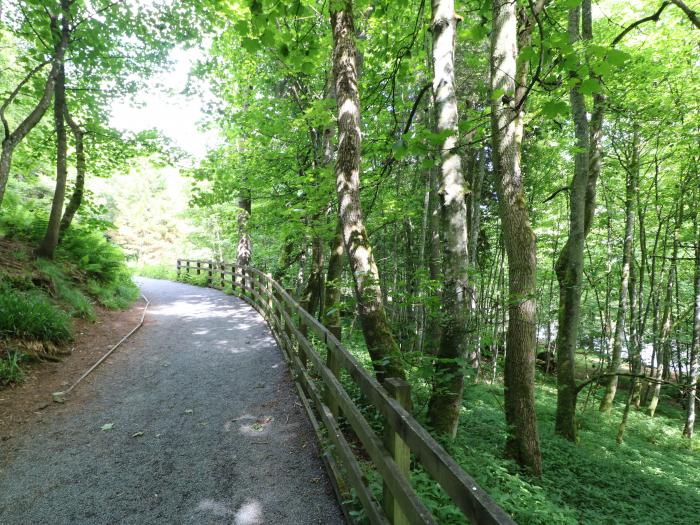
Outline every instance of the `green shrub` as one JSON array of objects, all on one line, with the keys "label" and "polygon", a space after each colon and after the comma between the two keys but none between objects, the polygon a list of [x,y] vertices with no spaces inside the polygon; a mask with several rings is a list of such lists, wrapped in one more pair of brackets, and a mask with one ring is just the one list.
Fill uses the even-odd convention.
[{"label": "green shrub", "polygon": [[107,283],[92,279],[88,280],[87,284],[87,288],[90,294],[96,298],[98,302],[107,308],[118,310],[126,309],[137,300],[140,294],[139,289],[134,283],[129,273],[125,271],[120,275],[116,281]]},{"label": "green shrub", "polygon": [[124,255],[120,248],[110,243],[102,233],[89,231],[76,226],[68,230],[61,242],[57,252],[60,257],[77,265],[78,269],[85,273],[91,278],[108,284],[120,282],[126,270],[126,264]]},{"label": "green shrub", "polygon": [[0,355],[0,386],[4,386],[13,383],[20,382],[24,377],[24,372],[21,366],[21,363],[24,357],[23,353],[16,351],[12,351],[8,348],[5,352],[5,355]]},{"label": "green shrub", "polygon": [[22,338],[43,341],[48,341],[59,344],[71,340],[71,324],[69,316],[45,296],[38,291],[20,292],[12,289],[7,286],[0,286],[0,334],[0,338]]},{"label": "green shrub", "polygon": [[[177,280],[180,282],[197,286],[206,287],[209,285],[209,280],[208,275],[205,271],[199,275],[193,272],[188,274],[183,272]],[[218,277],[215,273],[213,279],[215,279]]]},{"label": "green shrub", "polygon": [[91,320],[95,320],[95,312],[92,303],[88,297],[77,288],[77,284],[68,280],[67,275],[67,269],[63,268],[61,264],[43,259],[36,260],[36,267],[44,276],[50,280],[57,299],[67,308],[68,312],[71,316]]},{"label": "green shrub", "polygon": [[156,279],[170,280],[173,281],[177,280],[176,271],[172,266],[160,264],[158,265],[146,265],[139,267],[134,270],[134,274],[144,277]]}]

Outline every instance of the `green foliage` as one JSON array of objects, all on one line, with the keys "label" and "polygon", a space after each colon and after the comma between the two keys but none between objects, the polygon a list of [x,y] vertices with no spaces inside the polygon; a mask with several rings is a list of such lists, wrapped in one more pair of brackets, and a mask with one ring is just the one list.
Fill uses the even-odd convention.
[{"label": "green foliage", "polygon": [[68,279],[64,264],[46,260],[40,259],[35,262],[37,268],[41,274],[50,281],[50,289],[57,300],[64,304],[67,308],[68,312],[71,316],[91,320],[95,320],[95,313],[90,299]]},{"label": "green foliage", "polygon": [[0,354],[0,387],[4,386],[8,384],[20,382],[24,377],[24,372],[21,365],[22,361],[25,356],[21,352],[7,348],[4,356]]},{"label": "green foliage", "polygon": [[[194,272],[188,274],[183,271],[177,280],[178,281],[184,283],[202,287],[207,287],[209,284],[209,280],[208,275],[205,271],[198,275]],[[213,279],[217,279],[218,275],[214,274]]]},{"label": "green foliage", "polygon": [[23,292],[15,290],[5,283],[0,283],[0,310],[2,314],[0,318],[0,338],[23,338],[31,340],[48,341],[59,344],[67,342],[71,339],[71,326],[70,317],[60,309],[38,290]]},{"label": "green foliage", "polygon": [[134,271],[136,275],[156,279],[169,280],[173,281],[177,279],[176,271],[172,265],[158,264],[153,265],[145,265],[137,267]]},{"label": "green foliage", "polygon": [[123,272],[113,281],[107,282],[94,279],[89,279],[86,284],[87,290],[104,306],[109,309],[120,310],[126,309],[132,305],[138,298],[140,294],[139,289],[133,282],[128,272]]}]

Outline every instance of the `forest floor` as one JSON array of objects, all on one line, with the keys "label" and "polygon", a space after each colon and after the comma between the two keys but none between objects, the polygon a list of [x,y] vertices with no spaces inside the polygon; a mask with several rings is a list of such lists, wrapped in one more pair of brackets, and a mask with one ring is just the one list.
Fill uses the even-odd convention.
[{"label": "forest floor", "polygon": [[[244,302],[213,290],[144,278],[139,283],[152,304],[143,327],[70,395],[64,405],[50,404],[50,391],[64,389],[70,379],[136,324],[140,308],[116,315],[124,325],[103,318],[102,325],[82,327],[74,355],[61,364],[43,366],[33,371],[29,383],[0,393],[7,409],[12,398],[22,413],[8,422],[0,448],[0,522],[4,524],[45,523],[231,523],[251,525],[259,523],[343,523],[343,518],[320,460],[314,434],[296,395],[282,356],[262,318]],[[98,352],[80,351],[93,343]]]}]

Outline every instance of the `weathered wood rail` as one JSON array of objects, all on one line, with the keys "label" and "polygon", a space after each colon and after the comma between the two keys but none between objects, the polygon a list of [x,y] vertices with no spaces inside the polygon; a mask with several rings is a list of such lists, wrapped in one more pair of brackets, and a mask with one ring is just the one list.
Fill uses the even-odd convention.
[{"label": "weathered wood rail", "polygon": [[[323,457],[340,500],[345,502],[352,488],[371,524],[435,524],[436,520],[414,489],[410,481],[412,466],[419,465],[440,485],[469,522],[477,524],[511,524],[515,523],[475,482],[405,408],[410,400],[410,386],[402,379],[390,378],[383,387],[322,324],[299,305],[288,291],[267,274],[251,267],[238,267],[234,264],[210,261],[177,259],[178,278],[184,274],[206,276],[207,285],[216,288],[230,286],[234,294],[247,301],[266,318],[292,370],[301,399],[325,450]],[[343,371],[384,418],[384,435],[378,435],[353,401],[341,382]],[[383,482],[382,494],[376,496],[370,489],[354,449],[358,440]],[[325,359],[308,334],[315,336],[317,344],[326,350]],[[351,427],[355,437],[350,440],[343,428]]]}]

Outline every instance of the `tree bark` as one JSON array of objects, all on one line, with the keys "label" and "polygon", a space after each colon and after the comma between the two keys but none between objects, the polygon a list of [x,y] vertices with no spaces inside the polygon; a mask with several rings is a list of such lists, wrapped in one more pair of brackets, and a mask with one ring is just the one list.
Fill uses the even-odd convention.
[{"label": "tree bark", "polygon": [[[676,266],[678,242],[678,230],[682,221],[680,218],[683,213],[679,210],[677,213],[673,234],[673,252],[666,285],[666,291],[662,316],[661,335],[656,356],[656,364],[654,374],[656,380],[648,407],[649,416],[653,417],[657,407],[660,394],[661,381],[666,364],[671,351],[670,346],[670,342],[673,320],[673,294],[675,279]],[[678,208],[682,208],[683,204],[681,201]]]},{"label": "tree bark", "polygon": [[388,323],[381,293],[379,274],[365,226],[360,200],[360,170],[361,152],[360,107],[358,80],[358,62],[351,0],[333,2],[331,12],[331,24],[333,36],[333,63],[338,117],[338,147],[335,172],[343,239],[354,282],[354,287],[364,336],[378,379],[383,382],[385,378],[405,376],[399,350]]},{"label": "tree bark", "polygon": [[236,263],[238,267],[249,266],[252,256],[252,244],[248,229],[248,224],[252,209],[252,201],[250,189],[244,188],[240,193],[238,201],[238,206],[239,210],[237,219],[239,240],[238,239],[237,250]]},{"label": "tree bark", "polygon": [[323,288],[324,251],[323,239],[317,235],[313,239],[312,244],[311,269],[306,288],[303,294],[302,305],[310,314],[314,315],[319,310]]},{"label": "tree bark", "polygon": [[64,212],[63,218],[61,219],[59,236],[62,236],[69,228],[76,213],[79,209],[83,200],[86,169],[86,160],[84,146],[84,132],[70,114],[66,106],[65,119],[69,126],[74,137],[76,148],[76,178],[73,192]]},{"label": "tree bark", "polygon": [[508,260],[508,321],[504,378],[505,413],[508,434],[506,454],[537,475],[541,475],[541,456],[534,395],[536,342],[536,252],[535,239],[526,205],[521,168],[521,148],[523,129],[523,105],[516,97],[516,79],[523,78],[521,65],[518,72],[518,30],[516,4],[508,0],[493,0],[493,26],[491,46],[491,92],[503,95],[493,96],[491,116],[494,167],[505,246]]},{"label": "tree bark", "polygon": [[[599,407],[601,412],[609,412],[612,408],[618,386],[618,376],[613,374],[620,368],[622,343],[624,337],[629,293],[630,272],[632,260],[632,255],[635,217],[636,192],[634,173],[637,169],[638,147],[638,132],[636,128],[633,137],[633,159],[632,164],[626,171],[625,222],[622,263],[617,316],[613,342],[611,359],[607,370],[611,375],[606,382],[604,396]],[[628,354],[630,346],[628,343]]]},{"label": "tree bark", "polygon": [[344,259],[344,249],[341,222],[338,221],[335,234],[330,244],[330,254],[325,285],[325,307],[322,318],[324,326],[340,340],[342,332],[340,309],[340,291],[341,281]]},{"label": "tree bark", "polygon": [[433,86],[436,114],[437,133],[449,133],[441,146],[441,157],[439,181],[440,214],[444,280],[442,297],[443,319],[442,332],[435,365],[435,374],[428,412],[431,425],[438,433],[454,437],[456,433],[464,385],[464,361],[466,352],[469,298],[467,293],[469,264],[468,249],[467,214],[465,196],[465,181],[460,157],[456,149],[458,141],[458,113],[454,69],[455,39],[458,19],[455,13],[454,0],[433,0],[431,27],[433,42],[432,54],[434,75]]},{"label": "tree bark", "polygon": [[[599,122],[594,126],[589,125],[584,97],[580,90],[580,79],[576,71],[572,70],[569,75],[574,82],[569,92],[574,126],[576,152],[574,174],[569,190],[570,209],[568,238],[557,260],[556,269],[560,295],[556,346],[557,356],[557,404],[555,430],[561,436],[573,441],[577,440],[576,407],[577,394],[575,376],[575,358],[581,313],[580,308],[584,261],[583,254],[586,237],[591,225],[595,206],[595,186],[600,166],[589,162],[599,154],[598,142],[591,142],[591,130],[596,141],[602,134],[602,102],[599,111]],[[579,27],[582,11],[584,20],[584,38],[590,38],[590,0],[584,0],[582,8],[576,7],[569,10],[568,23],[569,42],[574,46],[580,39]]]},{"label": "tree bark", "polygon": [[700,212],[696,215],[695,228],[695,258],[694,281],[694,293],[695,297],[694,312],[693,334],[689,362],[689,372],[687,401],[688,405],[686,419],[683,432],[683,435],[689,439],[693,437],[695,418],[696,420],[696,402],[700,347],[700,228],[698,224],[700,221]]},{"label": "tree bark", "polygon": [[56,182],[50,215],[45,235],[36,252],[39,257],[53,258],[59,241],[60,225],[62,216],[65,197],[67,174],[67,136],[64,116],[66,104],[65,95],[65,66],[61,64],[55,87],[54,108],[54,119],[56,135]]}]

